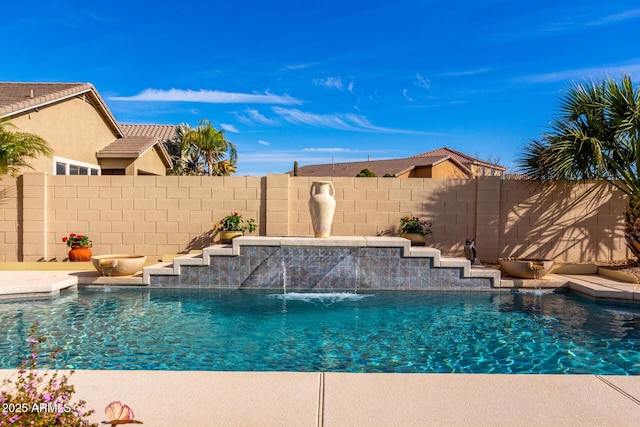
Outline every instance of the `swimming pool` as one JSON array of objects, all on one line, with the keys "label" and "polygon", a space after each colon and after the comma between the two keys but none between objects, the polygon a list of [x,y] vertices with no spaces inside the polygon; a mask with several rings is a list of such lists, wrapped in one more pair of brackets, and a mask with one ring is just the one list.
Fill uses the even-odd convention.
[{"label": "swimming pool", "polygon": [[311,297],[299,294],[284,295],[261,291],[221,291],[217,290],[88,288],[72,291],[50,299],[5,301],[0,303],[0,331],[5,338],[0,344],[0,368],[15,368],[28,350],[26,339],[30,326],[38,319],[42,331],[63,348],[58,367],[80,369],[117,369],[251,371],[320,371],[345,372],[611,374],[622,375],[640,375],[640,306],[593,301],[571,293],[515,292],[376,292],[372,295],[353,295],[337,294]]}]

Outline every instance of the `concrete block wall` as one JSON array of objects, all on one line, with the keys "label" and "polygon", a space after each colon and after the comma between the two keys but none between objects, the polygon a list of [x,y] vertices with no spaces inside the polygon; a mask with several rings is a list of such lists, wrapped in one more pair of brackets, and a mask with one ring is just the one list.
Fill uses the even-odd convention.
[{"label": "concrete block wall", "polygon": [[398,232],[399,219],[405,215],[416,216],[433,222],[433,246],[448,256],[462,256],[464,241],[474,236],[481,261],[496,262],[500,256],[551,258],[561,262],[584,262],[626,260],[630,255],[625,246],[623,220],[625,199],[621,193],[604,183],[564,186],[557,183],[541,190],[526,181],[502,180],[496,177],[472,179],[431,179],[290,177],[286,175],[270,175],[262,177],[55,176],[39,173],[27,173],[18,179],[4,178],[0,181],[0,261],[64,260],[67,256],[67,248],[60,239],[72,232],[88,235],[94,241],[94,254],[133,253],[154,257],[206,247],[212,243],[212,225],[231,212],[237,211],[259,223],[258,234],[270,236],[313,236],[308,206],[309,192],[312,181],[331,180],[335,188],[336,208],[332,235],[337,236],[354,236],[393,235]]},{"label": "concrete block wall", "polygon": [[433,222],[433,239],[432,246],[447,252],[462,253],[464,241],[475,233],[476,180],[416,179],[371,178],[289,177],[289,214],[290,222],[287,236],[311,236],[313,233],[308,206],[310,185],[314,181],[328,180],[334,182],[336,206],[332,235],[357,236],[392,235],[398,232],[400,218],[407,215],[414,216]]},{"label": "concrete block wall", "polygon": [[498,227],[502,234],[497,238],[501,256],[548,258],[563,262],[623,260],[632,257],[624,242],[624,211],[626,202],[623,194],[607,184],[594,182],[567,186],[560,184],[549,187],[540,188],[533,184],[525,181],[503,180],[500,184],[500,216]]},{"label": "concrete block wall", "polygon": [[[262,177],[229,177],[81,176],[47,176],[47,228],[45,241],[47,259],[55,258],[60,262],[67,257],[67,248],[60,240],[69,233],[86,234],[93,240],[93,254],[132,253],[158,257],[168,253],[178,253],[211,245],[213,224],[229,213],[238,211],[246,218],[253,218],[259,221],[263,208]],[[37,255],[25,252],[24,261],[40,259]]]},{"label": "concrete block wall", "polygon": [[0,178],[0,262],[15,261],[21,248],[19,244],[19,229],[21,229],[21,220],[19,223],[19,215],[21,215],[20,200],[19,196],[22,188],[22,177],[15,179],[5,176]]}]

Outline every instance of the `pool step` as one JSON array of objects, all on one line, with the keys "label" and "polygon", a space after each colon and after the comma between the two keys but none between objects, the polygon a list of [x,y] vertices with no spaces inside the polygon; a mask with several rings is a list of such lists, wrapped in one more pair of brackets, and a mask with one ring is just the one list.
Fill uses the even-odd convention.
[{"label": "pool step", "polygon": [[232,244],[214,245],[203,249],[202,254],[189,254],[173,258],[173,263],[159,263],[143,268],[143,283],[150,284],[152,276],[173,276],[180,275],[181,266],[209,266],[213,257],[228,256],[240,256],[241,246],[275,246],[306,247],[356,247],[401,248],[403,257],[410,257],[431,258],[433,268],[457,268],[462,269],[462,278],[491,278],[495,288],[500,282],[500,270],[479,266],[472,267],[468,259],[442,256],[440,250],[429,247],[411,246],[409,240],[397,237],[340,237],[323,238],[297,237],[244,236],[233,239]]}]

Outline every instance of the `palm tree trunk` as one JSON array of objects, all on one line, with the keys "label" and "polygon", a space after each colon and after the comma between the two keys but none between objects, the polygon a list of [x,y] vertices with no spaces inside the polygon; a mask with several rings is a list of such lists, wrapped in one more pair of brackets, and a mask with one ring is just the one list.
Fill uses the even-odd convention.
[{"label": "palm tree trunk", "polygon": [[640,195],[631,195],[627,204],[625,215],[625,238],[627,246],[631,251],[636,260],[640,262]]}]

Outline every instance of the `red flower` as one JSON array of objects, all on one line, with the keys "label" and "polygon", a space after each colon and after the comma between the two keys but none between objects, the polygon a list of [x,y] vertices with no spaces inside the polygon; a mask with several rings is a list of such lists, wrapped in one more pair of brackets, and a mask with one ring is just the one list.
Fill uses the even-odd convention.
[{"label": "red flower", "polygon": [[234,216],[238,216],[238,212],[234,212],[233,216],[234,214]]},{"label": "red flower", "polygon": [[67,237],[63,237],[62,240],[62,242],[67,242],[68,238]]},{"label": "red flower", "polygon": [[70,233],[70,237],[74,237],[77,235],[74,233]]}]

